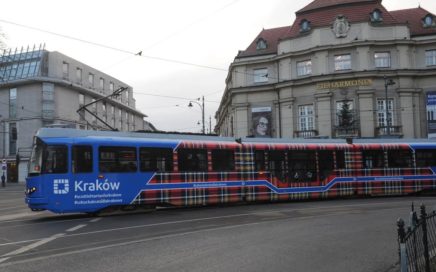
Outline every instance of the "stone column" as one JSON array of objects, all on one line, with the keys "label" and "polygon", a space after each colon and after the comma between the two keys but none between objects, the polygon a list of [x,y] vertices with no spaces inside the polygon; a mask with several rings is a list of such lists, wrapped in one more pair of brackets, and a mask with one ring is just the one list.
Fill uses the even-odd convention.
[{"label": "stone column", "polygon": [[319,136],[325,136],[332,137],[332,117],[331,119],[332,114],[331,101],[332,93],[329,91],[324,91],[315,94],[316,103],[315,116],[315,123],[317,124],[316,128]]},{"label": "stone column", "polygon": [[376,108],[374,104],[374,90],[359,90],[356,92],[358,97],[359,109],[360,129],[361,137],[374,137],[375,133],[375,125],[376,121],[375,118],[376,114],[375,113]]}]

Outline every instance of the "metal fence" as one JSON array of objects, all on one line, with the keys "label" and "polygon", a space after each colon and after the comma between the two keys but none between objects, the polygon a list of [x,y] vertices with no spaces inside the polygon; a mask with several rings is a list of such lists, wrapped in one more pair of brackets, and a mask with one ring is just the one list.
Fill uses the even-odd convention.
[{"label": "metal fence", "polygon": [[400,257],[400,272],[436,272],[436,210],[427,215],[425,206],[421,204],[419,218],[412,203],[412,210],[410,214],[409,227],[405,228],[404,220],[400,218],[397,222],[398,230],[399,253]]}]

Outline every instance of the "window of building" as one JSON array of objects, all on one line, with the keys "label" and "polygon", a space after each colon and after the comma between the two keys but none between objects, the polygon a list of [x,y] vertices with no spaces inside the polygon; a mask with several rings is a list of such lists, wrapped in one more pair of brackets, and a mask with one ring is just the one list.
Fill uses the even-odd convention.
[{"label": "window of building", "polygon": [[173,167],[173,153],[172,149],[164,148],[152,148],[146,147],[148,148],[140,148],[140,171],[151,172],[167,172],[172,171]]},{"label": "window of building", "polygon": [[300,33],[304,33],[310,31],[311,28],[310,23],[308,20],[304,19],[300,22]]},{"label": "window of building", "polygon": [[115,147],[103,146],[99,148],[99,171],[104,173],[107,172],[137,172],[137,167],[136,148],[132,147]]},{"label": "window of building", "polygon": [[263,50],[267,48],[267,43],[264,39],[260,38],[257,42],[256,47],[257,50]]},{"label": "window of building", "polygon": [[93,163],[92,146],[73,146],[72,151],[72,165],[73,173],[88,173],[93,171]]},{"label": "window of building", "polygon": [[78,98],[79,96],[79,106],[81,106],[85,105],[85,98],[83,94],[79,93]]},{"label": "window of building", "polygon": [[44,150],[43,154],[43,158],[42,173],[48,173],[52,174],[57,173],[66,173],[68,170],[68,165],[67,161],[68,155],[68,150],[66,146],[47,146]]},{"label": "window of building", "polygon": [[9,123],[9,155],[15,155],[17,151],[17,140],[18,136],[17,125],[16,123]]},{"label": "window of building", "polygon": [[393,117],[393,99],[388,99],[387,107],[388,111],[388,116],[386,116],[386,100],[384,99],[377,99],[377,119],[378,125],[379,127],[383,127],[392,126],[394,122]]},{"label": "window of building", "polygon": [[88,78],[88,82],[90,85],[90,87],[94,87],[94,74],[90,73],[89,72]]},{"label": "window of building", "polygon": [[376,9],[372,12],[371,12],[370,16],[371,18],[371,22],[375,23],[382,22],[383,20],[382,16],[382,12],[378,9]]},{"label": "window of building", "polygon": [[69,72],[69,64],[67,62],[63,62],[62,69],[63,73],[63,77],[66,78],[68,78]]},{"label": "window of building", "polygon": [[17,116],[17,88],[13,88],[9,90],[9,118],[16,118]]},{"label": "window of building", "polygon": [[314,130],[314,106],[312,105],[302,105],[298,107],[299,116],[298,114],[299,121],[298,124],[298,130],[303,131]]},{"label": "window of building", "polygon": [[211,151],[212,159],[212,167],[213,171],[231,171],[235,170],[234,155],[234,150],[229,150],[217,149]]},{"label": "window of building", "polygon": [[82,69],[80,68],[76,68],[76,79],[78,83],[81,83],[82,81]]},{"label": "window of building", "polygon": [[374,55],[375,64],[376,68],[387,68],[391,67],[391,61],[390,52],[375,52]]},{"label": "window of building", "polygon": [[304,60],[306,61],[301,61],[297,62],[297,76],[303,76],[312,74],[312,61],[310,60]]},{"label": "window of building", "polygon": [[254,72],[254,83],[263,83],[268,82],[268,69],[266,68],[263,68],[259,69],[255,69]]},{"label": "window of building", "polygon": [[353,123],[355,119],[354,112],[354,102],[351,100],[344,100],[340,101],[336,101],[336,125],[339,126],[346,127],[350,127]]},{"label": "window of building", "polygon": [[435,20],[434,22],[434,18],[431,14],[427,14],[422,20],[423,23],[423,27],[427,28],[430,27],[435,27],[436,25]]},{"label": "window of building", "polygon": [[112,82],[110,82],[109,87],[110,92],[113,92],[114,90],[114,83]]},{"label": "window of building", "polygon": [[206,150],[200,149],[179,149],[178,152],[178,156],[179,170],[183,172],[190,172],[188,171],[197,172],[203,172],[207,171],[207,154]]},{"label": "window of building", "polygon": [[345,54],[343,55],[338,55],[334,56],[334,66],[336,71],[347,70],[351,70],[351,55],[349,54]]},{"label": "window of building", "polygon": [[426,66],[432,66],[436,65],[436,50],[427,50],[425,53],[426,62]]},{"label": "window of building", "polygon": [[49,101],[44,101],[42,105],[42,117],[46,119],[53,119],[54,117],[54,103]]},{"label": "window of building", "polygon": [[104,78],[100,78],[99,83],[99,88],[102,90],[104,90]]}]

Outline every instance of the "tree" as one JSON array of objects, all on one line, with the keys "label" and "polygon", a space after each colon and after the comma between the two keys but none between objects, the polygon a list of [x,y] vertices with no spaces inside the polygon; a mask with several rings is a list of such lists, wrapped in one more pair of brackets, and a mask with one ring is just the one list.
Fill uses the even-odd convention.
[{"label": "tree", "polygon": [[345,100],[344,102],[343,100],[342,106],[340,110],[338,115],[339,119],[339,127],[342,129],[349,129],[353,127],[355,120],[354,120],[352,111],[350,109],[350,102],[349,100]]}]

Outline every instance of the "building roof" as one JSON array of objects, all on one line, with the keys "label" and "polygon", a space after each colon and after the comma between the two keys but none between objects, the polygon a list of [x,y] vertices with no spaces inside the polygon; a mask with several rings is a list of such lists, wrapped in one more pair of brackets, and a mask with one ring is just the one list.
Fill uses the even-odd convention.
[{"label": "building roof", "polygon": [[431,14],[435,19],[435,15],[420,7],[416,8],[399,10],[390,11],[391,14],[398,22],[407,24],[410,28],[411,36],[414,36],[430,34],[436,34],[436,28],[427,28],[423,27],[422,20],[426,15]]},{"label": "building roof", "polygon": [[[381,26],[400,24],[407,24],[410,29],[410,35],[413,36],[429,34],[436,34],[436,28],[424,28],[421,21],[424,16],[431,13],[422,8],[408,9],[393,11],[388,11],[382,4],[382,0],[314,0],[309,4],[296,12],[296,19],[292,25],[288,26],[270,29],[263,29],[246,50],[240,51],[237,57],[242,57],[257,56],[269,54],[276,54],[279,42],[283,39],[295,38],[305,34],[300,33],[300,25],[303,20],[307,20],[310,24],[311,29],[331,26],[337,16],[344,15],[350,24],[366,22],[370,22],[370,13],[377,9],[382,13],[383,21],[376,23]],[[267,48],[262,50],[256,50],[257,43],[261,38],[265,40],[267,44]]]}]

